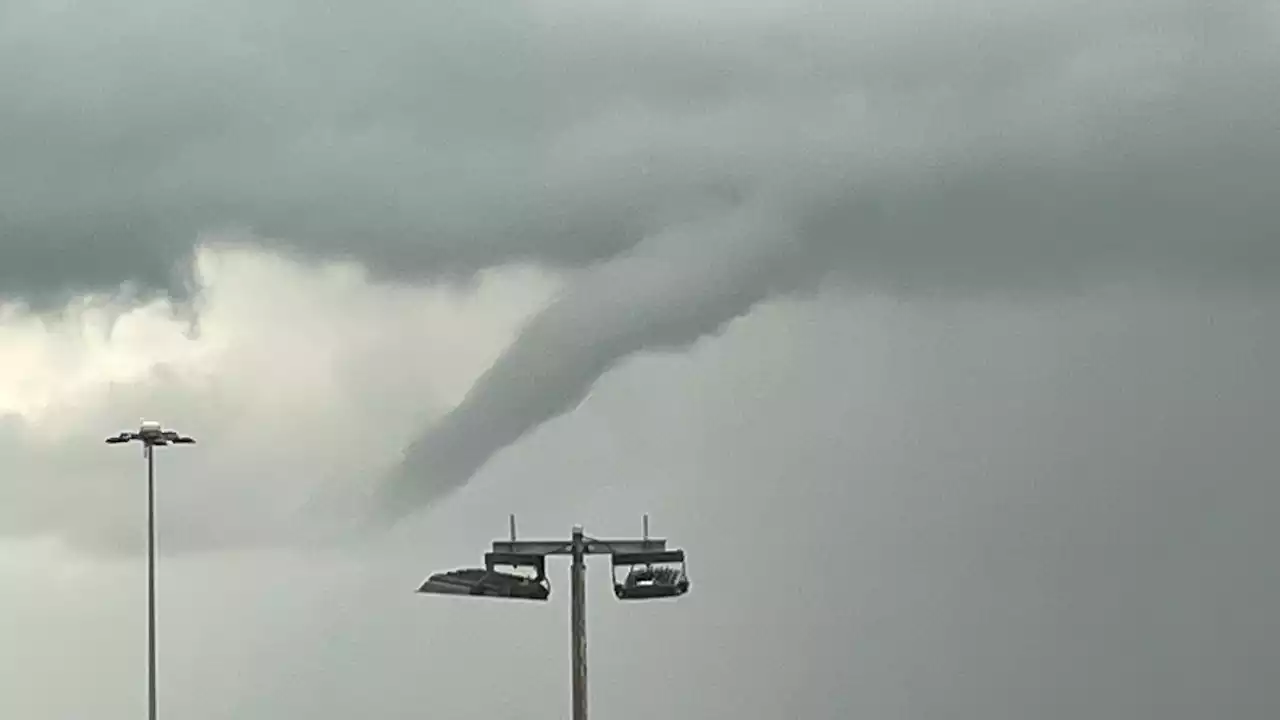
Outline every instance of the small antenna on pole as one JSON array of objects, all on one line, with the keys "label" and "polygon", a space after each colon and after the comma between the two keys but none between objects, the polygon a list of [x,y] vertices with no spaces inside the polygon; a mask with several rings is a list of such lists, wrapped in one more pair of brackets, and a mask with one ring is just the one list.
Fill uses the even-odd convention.
[{"label": "small antenna on pole", "polygon": [[646,543],[649,539],[649,516],[646,512],[643,516],[642,521],[643,538]]},{"label": "small antenna on pole", "polygon": [[514,513],[509,515],[509,527],[510,541],[515,542],[517,537],[516,526],[516,517]]}]

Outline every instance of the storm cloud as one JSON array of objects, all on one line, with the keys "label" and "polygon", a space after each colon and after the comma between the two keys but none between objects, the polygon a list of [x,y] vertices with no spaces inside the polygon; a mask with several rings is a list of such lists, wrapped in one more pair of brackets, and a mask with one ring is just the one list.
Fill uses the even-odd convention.
[{"label": "storm cloud", "polygon": [[380,277],[466,277],[482,268],[519,261],[571,268],[606,260],[682,223],[703,221],[738,198],[789,195],[799,228],[845,248],[851,273],[879,284],[988,283],[1106,271],[1116,259],[1138,270],[1273,275],[1278,214],[1267,198],[1277,179],[1280,64],[1273,4],[1121,1],[1076,4],[967,2],[940,7],[914,4],[730,3],[513,2],[416,6],[376,1],[347,9],[278,1],[218,3],[6,4],[0,12],[0,292],[37,300],[129,282],[178,293],[200,233],[237,227],[311,258],[357,258]]},{"label": "storm cloud", "polygon": [[[779,83],[747,106],[730,99],[700,113],[656,110],[662,103],[636,104],[598,124],[599,147],[617,148],[616,138],[643,138],[637,155],[615,157],[615,167],[645,167],[649,157],[668,157],[664,179],[675,185],[698,175],[722,192],[698,206],[710,218],[683,242],[700,246],[701,263],[681,256],[689,251],[647,240],[637,250],[666,253],[631,273],[630,255],[587,275],[570,294],[544,311],[458,406],[410,449],[395,484],[417,488],[424,503],[461,484],[493,454],[580,401],[600,374],[634,352],[689,345],[776,292],[795,291],[832,274],[863,291],[910,295],[1073,292],[1117,282],[1196,287],[1274,286],[1280,266],[1280,219],[1270,198],[1280,164],[1274,33],[1261,7],[1240,5],[1205,14],[1192,7],[1129,5],[1089,17],[1029,16],[1009,8],[993,8],[989,24],[959,23],[976,45],[942,42],[929,22],[916,29],[925,52],[908,64],[885,34],[858,37],[884,53],[825,44],[787,46],[796,54],[770,62],[756,79],[791,68],[816,47],[830,51],[790,84]],[[726,243],[715,219],[745,212],[757,219]],[[380,503],[400,514],[413,508],[403,490]]]},{"label": "storm cloud", "polygon": [[198,4],[5,5],[0,46],[0,152],[6,159],[0,203],[0,291],[39,306],[85,290],[129,286],[183,298],[193,290],[191,259],[203,232],[235,227],[263,247],[312,261],[355,260],[379,281],[467,281],[485,269],[522,263],[562,272],[570,283],[450,411],[413,443],[383,496],[398,514],[413,508],[407,486],[434,497],[461,484],[494,453],[582,400],[601,373],[638,351],[688,346],[775,294],[805,290],[824,278],[866,291],[914,295],[1066,292],[1115,281],[1193,287],[1274,286],[1280,266],[1280,210],[1270,198],[1280,179],[1280,55],[1273,4],[1246,0],[1213,4],[1129,0],[1080,4],[975,2],[947,5],[784,3],[576,3],[553,1],[410,7],[382,1],[342,10],[289,2]]},{"label": "storm cloud", "polygon": [[202,231],[243,228],[269,247],[313,259],[357,259],[379,279],[466,279],[485,268],[523,262],[571,270],[579,281],[530,325],[456,408],[410,447],[383,500],[406,513],[411,495],[457,487],[495,452],[581,400],[601,373],[638,350],[688,345],[776,292],[794,291],[834,273],[864,290],[915,294],[1061,291],[1116,278],[1179,284],[1274,284],[1280,263],[1280,210],[1270,198],[1280,181],[1280,58],[1275,7],[1263,2],[1193,3],[1132,0],[1078,4],[968,2],[949,6],[681,3],[506,2],[412,7],[378,1],[348,11],[287,2],[219,4],[99,4],[90,9],[7,5],[0,28],[0,157],[0,291],[39,304],[73,292],[129,284],[177,296],[190,290],[188,264]]}]

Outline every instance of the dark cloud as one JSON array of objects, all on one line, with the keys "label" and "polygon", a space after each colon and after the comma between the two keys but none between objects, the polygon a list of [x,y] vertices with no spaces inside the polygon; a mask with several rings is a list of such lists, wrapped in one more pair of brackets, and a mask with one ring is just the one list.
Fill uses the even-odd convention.
[{"label": "dark cloud", "polygon": [[187,289],[183,266],[202,231],[245,226],[277,248],[306,257],[354,257],[385,278],[467,277],[480,268],[522,261],[591,268],[530,326],[457,408],[409,450],[398,484],[456,488],[496,451],[579,402],[602,372],[639,350],[688,345],[778,292],[796,291],[831,273],[865,290],[917,294],[1068,290],[1101,281],[1273,286],[1280,263],[1280,214],[1269,195],[1280,182],[1280,58],[1275,11],[1262,2],[1195,3],[1132,0],[1078,4],[970,2],[941,9],[780,3],[754,6],[542,2],[408,8],[383,1],[344,11],[291,2],[5,8],[0,61],[0,153],[7,159],[0,202],[0,290],[34,299],[131,280],[146,288]]},{"label": "dark cloud", "polygon": [[[898,138],[880,151],[824,124],[832,115],[799,112],[789,117],[800,129],[805,116],[831,134],[798,139],[730,203],[757,219],[728,241],[713,236],[726,228],[708,222],[686,241],[711,248],[700,268],[674,249],[642,270],[628,271],[630,258],[619,260],[586,279],[539,317],[460,405],[408,452],[399,485],[438,490],[460,486],[488,457],[545,421],[570,410],[605,370],[637,351],[690,344],[775,292],[795,291],[833,273],[863,290],[909,295],[1073,292],[1110,283],[1149,283],[1187,288],[1274,287],[1280,267],[1280,218],[1270,198],[1279,147],[1263,139],[1280,113],[1272,97],[1243,93],[1268,87],[1255,54],[1233,50],[1243,59],[1231,64],[1212,41],[1230,29],[1251,35],[1233,24],[1217,25],[1206,21],[1139,59],[1157,64],[1138,73],[1145,84],[1106,92],[1104,73],[1130,71],[1083,55],[1064,58],[1050,72],[1013,80],[1018,91],[988,98],[986,107],[951,113],[953,96],[929,97],[901,127],[874,127],[875,113],[843,116],[848,122],[872,120],[871,138]],[[393,495],[389,503],[406,513],[409,500]]]},{"label": "dark cloud", "polygon": [[[496,449],[574,403],[604,369],[645,347],[686,345],[774,292],[798,289],[833,271],[867,289],[912,293],[1064,290],[1101,280],[1275,285],[1280,214],[1268,194],[1280,181],[1280,59],[1275,12],[1267,2],[1168,3],[1131,0],[1079,6],[972,2],[937,10],[889,5],[833,9],[817,3],[755,6],[511,3],[407,9],[387,2],[336,11],[283,2],[229,5],[8,10],[1,88],[8,116],[0,135],[7,180],[0,204],[0,288],[38,300],[49,293],[135,280],[148,288],[181,288],[182,264],[202,231],[237,225],[303,257],[356,257],[383,278],[466,278],[480,268],[520,261],[574,267],[609,261],[535,322],[453,416],[459,428],[486,427],[490,440],[441,441],[468,458],[444,462],[423,443],[409,454],[452,469],[436,484],[452,487]],[[736,240],[706,239],[745,216],[759,219]],[[626,277],[667,236],[682,233],[662,258]],[[724,257],[683,258],[680,243],[709,245]],[[629,288],[624,313],[611,304],[616,286]],[[699,277],[721,263],[734,270],[722,276]]]},{"label": "dark cloud", "polygon": [[[381,274],[405,277],[465,276],[479,268],[522,260],[574,266],[611,257],[674,225],[703,219],[737,197],[802,189],[808,200],[791,209],[801,227],[846,247],[857,271],[888,284],[912,285],[941,276],[1010,282],[1060,266],[1096,270],[1117,256],[1144,267],[1168,263],[1196,273],[1201,264],[1253,274],[1274,272],[1277,216],[1264,197],[1276,179],[1277,63],[1274,13],[1266,2],[1165,3],[1131,0],[1077,5],[968,2],[938,10],[894,5],[833,8],[810,2],[741,7],[547,2],[412,7],[378,1],[343,11],[290,2],[157,5],[112,3],[64,9],[10,5],[3,13],[0,152],[6,159],[0,203],[0,289],[29,296],[130,281],[171,288],[200,232],[242,226],[312,256],[356,256]],[[886,205],[880,214],[836,213],[854,202]]]}]

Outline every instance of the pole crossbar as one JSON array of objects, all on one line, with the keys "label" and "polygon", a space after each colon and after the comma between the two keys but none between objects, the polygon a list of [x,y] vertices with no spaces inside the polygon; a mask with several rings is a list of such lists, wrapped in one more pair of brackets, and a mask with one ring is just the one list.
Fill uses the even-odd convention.
[{"label": "pole crossbar", "polygon": [[[643,539],[598,539],[583,537],[581,551],[586,556],[620,553],[652,552],[665,550],[667,541],[659,538]],[[550,556],[574,556],[573,539],[566,540],[544,540],[492,541],[492,552],[499,554],[516,554]]]}]

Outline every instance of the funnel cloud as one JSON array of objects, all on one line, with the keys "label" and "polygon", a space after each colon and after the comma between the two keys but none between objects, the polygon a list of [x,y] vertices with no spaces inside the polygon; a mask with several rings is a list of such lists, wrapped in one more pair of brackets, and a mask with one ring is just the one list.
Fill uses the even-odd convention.
[{"label": "funnel cloud", "polygon": [[675,228],[645,241],[627,256],[592,270],[527,324],[497,362],[480,377],[464,399],[407,449],[404,460],[380,492],[376,510],[384,519],[398,519],[462,486],[490,457],[540,425],[571,410],[585,399],[597,378],[636,351],[677,350],[718,331],[761,300],[788,289],[814,269],[803,264],[811,258],[777,209],[747,206],[720,217]]}]

